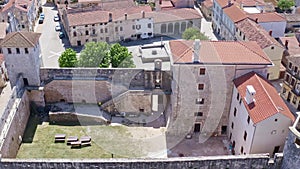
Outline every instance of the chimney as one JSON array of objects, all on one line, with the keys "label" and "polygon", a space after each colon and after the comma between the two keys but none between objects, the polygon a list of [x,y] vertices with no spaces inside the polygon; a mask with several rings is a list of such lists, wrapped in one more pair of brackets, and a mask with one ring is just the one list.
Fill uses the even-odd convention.
[{"label": "chimney", "polygon": [[145,18],[145,11],[141,11],[142,15],[142,18]]},{"label": "chimney", "polygon": [[228,7],[232,6],[231,5],[231,0],[228,0]]},{"label": "chimney", "polygon": [[125,20],[127,20],[127,13],[123,14],[125,15]]},{"label": "chimney", "polygon": [[288,47],[289,40],[285,40],[285,44],[286,50]]},{"label": "chimney", "polygon": [[200,51],[201,44],[199,39],[195,39],[194,44],[193,58],[193,62],[195,63],[199,63],[199,59]]},{"label": "chimney", "polygon": [[255,22],[258,23],[258,18],[255,18]]},{"label": "chimney", "polygon": [[159,0],[159,4],[161,5],[162,4],[162,0]]},{"label": "chimney", "polygon": [[269,33],[270,36],[272,36],[272,30],[270,30]]},{"label": "chimney", "polygon": [[109,13],[109,22],[112,22],[112,13]]},{"label": "chimney", "polygon": [[253,86],[251,85],[247,85],[246,88],[246,94],[245,98],[246,102],[248,105],[254,102],[255,102],[254,95],[255,97],[256,92]]}]

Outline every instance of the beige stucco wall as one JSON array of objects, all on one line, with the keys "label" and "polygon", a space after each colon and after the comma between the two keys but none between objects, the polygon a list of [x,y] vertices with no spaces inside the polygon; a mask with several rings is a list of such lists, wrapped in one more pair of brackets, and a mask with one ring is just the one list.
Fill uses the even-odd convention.
[{"label": "beige stucco wall", "polygon": [[273,64],[268,70],[269,77],[267,78],[270,80],[275,80],[279,78],[281,62],[284,50],[284,48],[276,45],[272,45],[263,49],[263,50],[267,55],[269,57]]}]

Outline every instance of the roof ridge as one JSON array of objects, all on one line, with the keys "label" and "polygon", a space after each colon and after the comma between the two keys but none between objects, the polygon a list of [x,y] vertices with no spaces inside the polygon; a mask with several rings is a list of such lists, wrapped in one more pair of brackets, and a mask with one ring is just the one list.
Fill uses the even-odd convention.
[{"label": "roof ridge", "polygon": [[31,44],[33,46],[35,46],[35,44],[32,44],[34,43],[30,41],[23,33],[19,32],[18,32],[24,39],[25,37],[25,40]]},{"label": "roof ridge", "polygon": [[277,110],[277,114],[279,111],[273,100],[270,96],[269,94],[262,83],[259,76],[255,73],[256,78],[258,79],[259,83],[262,87],[265,92],[270,100],[272,104],[275,108]]},{"label": "roof ridge", "polygon": [[[267,59],[255,51],[254,51],[246,45],[245,46],[242,42],[244,41],[235,41],[233,42],[237,42],[244,46],[244,47],[248,49],[255,54],[259,56],[265,60],[271,62],[271,61]],[[253,42],[255,42],[254,40]],[[257,45],[257,42],[256,43]]]},{"label": "roof ridge", "polygon": [[[176,62],[184,56],[184,54],[185,54],[191,49],[193,48],[191,47],[189,47],[183,52],[182,53],[175,61],[172,62],[175,63]],[[183,41],[178,41],[181,42]]]}]

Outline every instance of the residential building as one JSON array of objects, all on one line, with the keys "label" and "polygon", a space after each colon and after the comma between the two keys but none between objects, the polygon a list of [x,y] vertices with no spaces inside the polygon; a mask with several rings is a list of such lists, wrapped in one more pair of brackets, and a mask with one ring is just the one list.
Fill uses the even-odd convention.
[{"label": "residential building", "polygon": [[174,130],[174,133],[184,135],[190,132],[201,132],[199,137],[208,137],[212,134],[216,135],[223,134],[227,134],[228,127],[228,114],[230,107],[233,86],[232,81],[236,78],[241,76],[249,72],[254,71],[266,78],[268,67],[272,64],[268,57],[259,46],[256,42],[228,41],[199,41],[175,40],[169,42],[171,54],[171,69],[173,77],[172,84],[172,94],[171,98],[172,110],[172,117],[170,117],[169,131]]},{"label": "residential building", "polygon": [[267,55],[269,57],[273,64],[273,66],[269,67],[268,72],[268,76],[266,77],[270,80],[274,80],[279,78],[282,71],[283,75],[285,70],[281,64],[283,52],[284,52],[285,48],[276,40],[261,26],[256,23],[250,19],[247,18],[235,24],[236,29],[235,32],[235,39],[239,41],[256,41],[257,43],[261,48]]},{"label": "residential building", "polygon": [[234,83],[231,106],[229,116],[229,124],[228,122],[229,130],[228,134],[233,150],[233,154],[249,154],[268,153],[273,156],[275,153],[282,152],[287,135],[288,135],[289,127],[295,119],[293,115],[275,89],[269,81],[260,75],[254,72],[250,72],[233,80]]},{"label": "residential building", "polygon": [[24,85],[36,86],[40,86],[40,74],[39,74],[41,62],[40,53],[40,46],[39,41],[40,33],[26,32],[12,32],[7,35],[1,43],[2,50],[5,57],[5,64],[8,72],[8,76],[12,87],[16,85],[17,79],[21,76],[23,77],[23,81]]},{"label": "residential building", "polygon": [[213,14],[212,25],[213,29],[222,39],[229,40],[234,40],[235,32],[235,26],[234,24],[246,18],[249,18],[257,22],[257,24],[261,25],[266,31],[271,32],[271,35],[276,38],[283,36],[286,26],[286,22],[285,18],[274,12],[264,12],[269,11],[268,6],[263,2],[251,0],[247,1],[240,1],[214,0]]},{"label": "residential building", "polygon": [[10,28],[9,30],[10,32],[15,31],[33,31],[35,23],[36,17],[37,19],[37,14],[39,2],[38,0],[11,0],[1,9],[1,13],[0,18],[2,22],[5,22],[10,24]]},{"label": "residential building", "polygon": [[299,72],[300,66],[300,47],[298,39],[294,36],[292,37],[282,37],[280,38],[280,42],[282,43],[285,48],[285,50],[283,56],[282,62],[286,68],[284,79],[281,92],[281,96],[291,104],[295,109],[300,110],[300,70]]},{"label": "residential building", "polygon": [[264,28],[267,32],[270,32],[270,35],[275,38],[284,37],[284,35],[287,23],[286,19],[282,16],[275,12],[269,12],[267,13],[260,13],[248,14],[248,17]]},{"label": "residential building", "polygon": [[[166,10],[158,11],[151,11],[150,6],[136,6],[122,9],[114,9],[107,11],[95,7],[72,9],[61,8],[60,13],[67,35],[72,46],[79,46],[83,45],[87,42],[94,41],[98,41],[115,42],[130,39],[130,40],[150,38],[156,35],[179,36],[188,28],[193,26],[200,29],[201,25],[201,16],[196,10],[187,8],[174,9],[165,11]],[[100,16],[102,17],[95,17]]]}]

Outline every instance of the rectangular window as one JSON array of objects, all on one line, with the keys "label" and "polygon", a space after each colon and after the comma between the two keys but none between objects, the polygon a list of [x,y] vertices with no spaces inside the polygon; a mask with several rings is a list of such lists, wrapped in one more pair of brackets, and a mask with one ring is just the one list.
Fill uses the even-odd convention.
[{"label": "rectangular window", "polygon": [[11,48],[7,48],[8,52],[8,54],[11,54],[12,53]]},{"label": "rectangular window", "polygon": [[115,32],[118,32],[118,27],[115,27]]},{"label": "rectangular window", "polygon": [[25,48],[25,54],[28,54],[29,53],[28,48]]},{"label": "rectangular window", "polygon": [[292,86],[296,85],[295,84],[295,80],[296,79],[292,78],[291,83]]},{"label": "rectangular window", "polygon": [[197,98],[196,100],[196,104],[204,104],[204,98]]},{"label": "rectangular window", "polygon": [[194,116],[199,116],[199,117],[203,116],[203,112],[196,112],[195,111]]},{"label": "rectangular window", "polygon": [[239,100],[239,93],[237,93],[237,100]]},{"label": "rectangular window", "polygon": [[243,136],[244,140],[245,142],[247,138],[247,133],[248,132],[244,131],[244,138]]},{"label": "rectangular window", "polygon": [[19,54],[20,54],[20,49],[18,48],[16,48],[16,53]]},{"label": "rectangular window", "polygon": [[295,139],[295,145],[296,143],[299,147],[300,145],[300,139],[298,138]]},{"label": "rectangular window", "polygon": [[205,75],[205,68],[200,68],[200,75]]},{"label": "rectangular window", "polygon": [[288,66],[289,69],[292,69],[292,63],[290,62]]},{"label": "rectangular window", "polygon": [[298,69],[298,67],[296,65],[294,68],[294,72],[297,73]]},{"label": "rectangular window", "polygon": [[243,154],[243,146],[241,146],[241,154]]},{"label": "rectangular window", "polygon": [[123,31],[123,27],[120,27],[120,31]]},{"label": "rectangular window", "polygon": [[105,33],[109,32],[108,31],[107,27],[106,29],[105,27]]},{"label": "rectangular window", "polygon": [[238,109],[234,108],[234,118],[236,116],[237,110]]},{"label": "rectangular window", "polygon": [[132,29],[135,30],[135,25],[132,25]]},{"label": "rectangular window", "polygon": [[198,90],[203,90],[204,88],[204,84],[198,84]]},{"label": "rectangular window", "polygon": [[151,28],[152,26],[152,24],[150,23],[148,23],[148,28]]},{"label": "rectangular window", "polygon": [[241,97],[239,103],[241,106],[242,100],[242,98]]},{"label": "rectangular window", "polygon": [[250,122],[250,116],[248,116],[247,121],[248,125]]},{"label": "rectangular window", "polygon": [[289,83],[290,76],[288,75],[290,74],[286,74],[285,81]]},{"label": "rectangular window", "polygon": [[231,127],[233,130],[234,126],[234,123],[232,122]]}]

